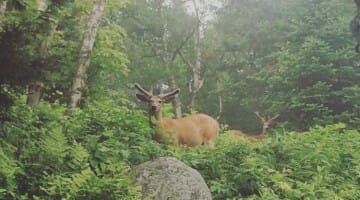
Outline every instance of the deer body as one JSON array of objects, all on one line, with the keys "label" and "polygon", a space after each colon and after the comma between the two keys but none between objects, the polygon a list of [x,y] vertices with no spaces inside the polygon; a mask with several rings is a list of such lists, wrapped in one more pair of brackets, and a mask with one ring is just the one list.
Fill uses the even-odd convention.
[{"label": "deer body", "polygon": [[205,114],[195,114],[189,115],[185,117],[176,119],[167,118],[163,118],[161,114],[161,108],[162,104],[171,101],[174,97],[180,90],[176,90],[166,94],[162,94],[155,96],[151,93],[145,90],[139,85],[135,83],[135,87],[141,92],[141,94],[137,94],[137,98],[143,101],[148,102],[149,106],[149,110],[150,114],[154,115],[157,121],[156,125],[157,131],[155,135],[154,139],[158,141],[164,140],[173,139],[177,146],[182,145],[194,146],[203,144],[210,148],[213,148],[219,131],[219,125],[217,121],[213,118]]},{"label": "deer body", "polygon": [[265,134],[264,133],[256,134],[257,135],[251,134],[253,135],[242,132],[244,131],[238,130],[230,130],[231,133],[235,135],[243,137],[247,139],[252,142],[255,142],[260,140],[264,138]]},{"label": "deer body", "polygon": [[210,147],[214,147],[214,141],[218,134],[219,126],[216,120],[207,115],[203,114],[193,114],[195,115],[190,115],[182,118],[176,119],[165,118],[158,121],[159,130],[155,137],[163,139],[167,139],[168,135],[171,134],[173,138],[176,145],[183,145],[194,146],[204,144]]}]

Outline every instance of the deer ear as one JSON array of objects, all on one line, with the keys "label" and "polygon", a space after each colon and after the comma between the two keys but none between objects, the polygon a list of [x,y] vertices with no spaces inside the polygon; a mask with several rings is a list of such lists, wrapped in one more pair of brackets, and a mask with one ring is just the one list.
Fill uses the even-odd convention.
[{"label": "deer ear", "polygon": [[136,97],[140,100],[145,102],[149,102],[150,100],[148,97],[142,94],[136,94]]},{"label": "deer ear", "polygon": [[171,102],[175,99],[175,95],[171,95],[173,96],[168,96],[163,98],[164,102],[164,103],[168,103]]},{"label": "deer ear", "polygon": [[166,94],[164,94],[163,99],[165,103],[168,103],[174,100],[176,95],[181,91],[178,89],[175,90]]}]

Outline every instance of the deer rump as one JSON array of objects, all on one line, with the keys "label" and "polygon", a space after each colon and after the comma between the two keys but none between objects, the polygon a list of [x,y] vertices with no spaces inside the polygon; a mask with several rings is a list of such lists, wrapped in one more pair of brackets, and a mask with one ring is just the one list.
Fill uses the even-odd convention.
[{"label": "deer rump", "polygon": [[160,140],[169,139],[169,136],[173,135],[172,136],[176,145],[183,145],[194,146],[203,144],[209,147],[213,147],[219,130],[219,125],[217,121],[211,117],[207,115],[203,114],[194,114],[182,118],[176,119],[165,118],[158,122],[159,127],[158,133],[155,134],[155,140],[159,141]]}]

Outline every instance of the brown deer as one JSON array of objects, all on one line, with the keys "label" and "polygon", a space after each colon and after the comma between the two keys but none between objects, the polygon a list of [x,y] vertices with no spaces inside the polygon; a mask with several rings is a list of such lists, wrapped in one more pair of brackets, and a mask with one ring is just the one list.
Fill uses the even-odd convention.
[{"label": "brown deer", "polygon": [[156,120],[157,120],[156,127],[157,130],[154,139],[158,141],[164,140],[173,139],[177,146],[182,145],[194,146],[203,144],[210,148],[214,147],[216,138],[217,138],[219,130],[219,125],[217,121],[213,118],[205,114],[192,114],[185,117],[180,118],[176,119],[162,117],[161,108],[164,103],[169,103],[174,99],[175,95],[179,93],[179,89],[169,92],[165,94],[153,95],[152,92],[147,91],[140,86],[136,82],[135,87],[140,93],[136,93],[136,97],[140,100],[148,103],[149,109],[149,119],[150,125],[152,124],[151,120],[151,116],[155,116]]},{"label": "brown deer", "polygon": [[244,137],[250,141],[255,142],[261,140],[265,135],[267,131],[274,122],[274,120],[278,118],[281,115],[277,114],[274,116],[266,116],[262,117],[259,113],[260,112],[255,112],[256,116],[261,120],[262,129],[260,134],[252,135],[242,132],[244,131],[238,130],[230,130],[230,132],[238,136],[240,136]]}]

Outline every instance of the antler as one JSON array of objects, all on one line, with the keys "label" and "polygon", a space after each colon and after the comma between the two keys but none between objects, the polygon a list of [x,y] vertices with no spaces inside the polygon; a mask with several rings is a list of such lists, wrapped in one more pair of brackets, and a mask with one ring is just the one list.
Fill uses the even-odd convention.
[{"label": "antler", "polygon": [[270,119],[267,121],[272,121],[279,117],[280,115],[281,114],[277,114]]},{"label": "antler", "polygon": [[254,112],[256,116],[264,122],[270,122],[274,120],[280,116],[281,115],[277,114],[270,118],[269,116],[262,117],[257,110],[256,112]]},{"label": "antler", "polygon": [[171,96],[175,95],[180,92],[180,89],[176,89],[172,91],[164,94],[161,94],[161,97],[165,98]]},{"label": "antler", "polygon": [[260,121],[264,121],[262,122],[266,121],[259,113],[258,111],[254,112],[255,115],[260,119],[262,120]]},{"label": "antler", "polygon": [[149,97],[153,96],[151,92],[149,92],[141,87],[138,83],[135,83],[134,86],[136,88],[142,93]]}]

